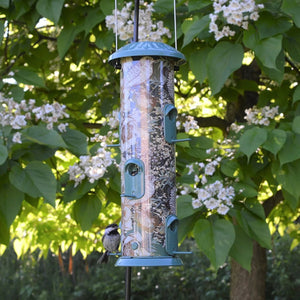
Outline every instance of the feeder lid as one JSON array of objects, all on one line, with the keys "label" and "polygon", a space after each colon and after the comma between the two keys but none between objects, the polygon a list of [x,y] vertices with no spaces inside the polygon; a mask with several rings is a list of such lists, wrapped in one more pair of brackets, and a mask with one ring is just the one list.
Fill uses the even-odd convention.
[{"label": "feeder lid", "polygon": [[118,50],[109,57],[109,62],[113,65],[117,65],[121,58],[128,57],[136,57],[147,56],[156,57],[154,56],[163,57],[168,57],[172,58],[176,61],[176,65],[179,66],[185,62],[185,56],[174,48],[166,44],[159,42],[144,41],[142,42],[134,42],[126,45]]}]

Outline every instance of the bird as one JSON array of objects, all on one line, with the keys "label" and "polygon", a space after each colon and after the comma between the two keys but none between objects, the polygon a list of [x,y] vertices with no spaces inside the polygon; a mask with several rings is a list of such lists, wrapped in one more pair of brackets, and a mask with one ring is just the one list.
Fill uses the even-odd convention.
[{"label": "bird", "polygon": [[106,263],[108,262],[109,254],[112,253],[117,252],[119,247],[120,241],[120,235],[118,231],[118,227],[119,228],[117,224],[113,223],[113,224],[108,225],[105,230],[102,240],[103,246],[106,250],[100,258],[97,263],[99,264]]}]

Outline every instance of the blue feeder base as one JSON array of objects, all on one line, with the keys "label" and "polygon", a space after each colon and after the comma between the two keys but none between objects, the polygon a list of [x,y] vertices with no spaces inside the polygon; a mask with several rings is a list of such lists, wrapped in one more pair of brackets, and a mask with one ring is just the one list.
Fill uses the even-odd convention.
[{"label": "blue feeder base", "polygon": [[179,266],[183,265],[183,263],[181,259],[177,257],[169,256],[165,256],[135,257],[131,257],[123,256],[118,259],[115,265],[115,266],[126,267],[145,267],[166,266]]}]

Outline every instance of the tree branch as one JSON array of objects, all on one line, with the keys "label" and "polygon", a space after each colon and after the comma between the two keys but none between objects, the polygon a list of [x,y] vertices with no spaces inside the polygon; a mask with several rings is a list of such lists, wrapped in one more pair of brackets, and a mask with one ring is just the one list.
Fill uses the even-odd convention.
[{"label": "tree branch", "polygon": [[194,117],[194,118],[198,123],[199,127],[216,127],[220,129],[225,133],[227,129],[230,125],[231,123],[224,119],[214,116],[210,117]]},{"label": "tree branch", "polygon": [[284,198],[282,191],[280,190],[281,191],[277,191],[274,195],[263,202],[263,206],[265,213],[266,217],[268,217],[268,216],[271,212]]}]

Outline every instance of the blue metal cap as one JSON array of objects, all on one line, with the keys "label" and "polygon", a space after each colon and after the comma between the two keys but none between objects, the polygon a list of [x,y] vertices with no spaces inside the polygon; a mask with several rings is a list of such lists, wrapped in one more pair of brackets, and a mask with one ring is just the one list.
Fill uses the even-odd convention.
[{"label": "blue metal cap", "polygon": [[166,44],[159,42],[144,41],[142,42],[134,42],[126,45],[118,50],[110,56],[108,61],[113,65],[118,65],[121,58],[128,57],[141,57],[145,56],[158,57],[169,57],[175,60],[177,67],[185,62],[185,56],[174,48]]}]

